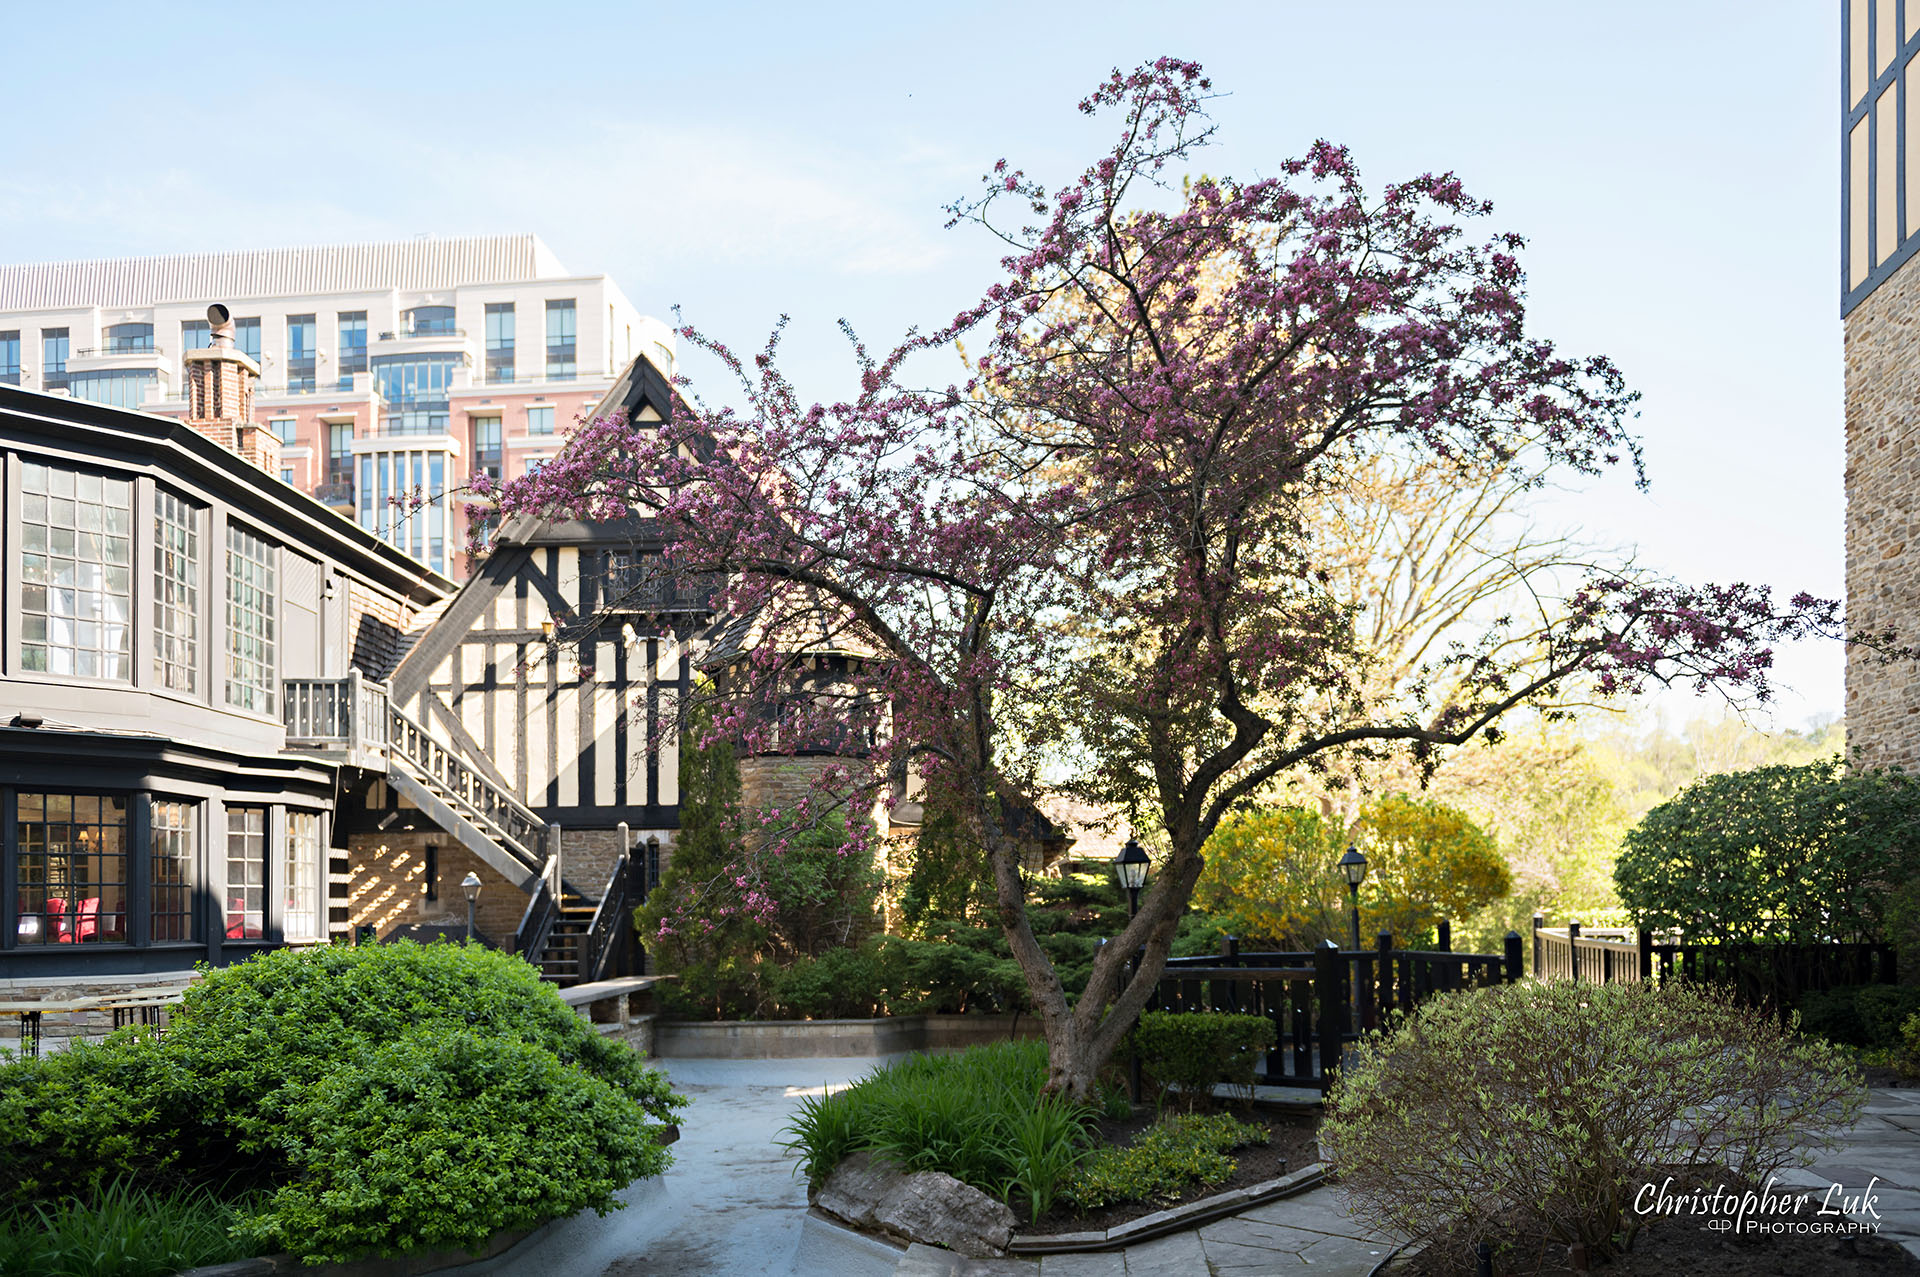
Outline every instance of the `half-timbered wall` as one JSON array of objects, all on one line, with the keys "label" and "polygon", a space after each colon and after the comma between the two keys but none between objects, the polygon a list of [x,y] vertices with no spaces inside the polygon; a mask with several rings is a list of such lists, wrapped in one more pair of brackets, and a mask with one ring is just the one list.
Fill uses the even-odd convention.
[{"label": "half-timbered wall", "polygon": [[535,545],[428,678],[421,702],[407,707],[447,743],[484,755],[521,800],[564,828],[608,828],[624,820],[635,833],[677,826],[677,743],[671,729],[675,706],[689,685],[691,662],[686,639],[640,613],[614,615],[583,632],[578,618],[595,616],[601,600],[607,549]]}]

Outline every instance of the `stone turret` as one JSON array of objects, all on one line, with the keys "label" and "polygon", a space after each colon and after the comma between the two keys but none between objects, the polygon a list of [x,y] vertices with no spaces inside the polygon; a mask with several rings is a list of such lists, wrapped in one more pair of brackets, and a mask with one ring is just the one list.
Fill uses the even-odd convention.
[{"label": "stone turret", "polygon": [[254,386],[260,372],[259,364],[235,346],[231,313],[226,306],[216,303],[207,308],[212,340],[210,347],[182,352],[187,410],[185,421],[189,427],[236,453],[269,473],[278,476],[280,440],[269,430],[252,420]]}]

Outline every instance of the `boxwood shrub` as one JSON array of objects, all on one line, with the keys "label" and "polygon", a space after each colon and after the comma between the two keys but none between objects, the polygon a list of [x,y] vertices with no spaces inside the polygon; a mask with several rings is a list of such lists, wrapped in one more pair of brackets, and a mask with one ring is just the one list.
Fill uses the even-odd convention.
[{"label": "boxwood shrub", "polygon": [[656,1135],[685,1102],[629,1046],[603,1037],[518,958],[474,946],[402,944],[279,951],[212,971],[187,992],[163,1040],[128,1029],[99,1044],[0,1067],[0,1195],[15,1208],[72,1197],[85,1200],[111,1181],[135,1177],[148,1184],[223,1187],[231,1182],[272,1191],[265,1205],[243,1214],[242,1229],[259,1247],[292,1247],[309,1263],[436,1246],[477,1244],[493,1231],[587,1208],[610,1209],[616,1189],[669,1163]]},{"label": "boxwood shrub", "polygon": [[1157,1086],[1163,1102],[1170,1088],[1177,1087],[1189,1103],[1209,1099],[1216,1082],[1251,1087],[1258,1055],[1275,1044],[1275,1025],[1263,1016],[1205,1012],[1144,1012],[1128,1036],[1124,1050],[1139,1052],[1143,1074]]}]

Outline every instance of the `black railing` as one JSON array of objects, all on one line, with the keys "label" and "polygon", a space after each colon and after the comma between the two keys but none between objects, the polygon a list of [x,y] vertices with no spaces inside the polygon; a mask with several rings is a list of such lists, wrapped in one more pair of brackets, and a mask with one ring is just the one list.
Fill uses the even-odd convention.
[{"label": "black railing", "polygon": [[389,736],[393,752],[452,805],[456,811],[491,837],[531,873],[542,871],[541,847],[547,831],[547,824],[510,793],[493,782],[396,707],[389,707]]},{"label": "black railing", "polygon": [[[1255,1068],[1257,1084],[1326,1090],[1348,1044],[1359,1034],[1383,1026],[1393,1014],[1409,1012],[1439,993],[1487,984],[1515,982],[1523,977],[1522,939],[1510,931],[1501,955],[1455,953],[1448,948],[1420,951],[1395,949],[1391,936],[1383,932],[1372,950],[1341,950],[1329,942],[1320,949],[1300,952],[1241,952],[1237,938],[1225,938],[1219,955],[1169,959],[1147,1009],[1174,1012],[1209,1011],[1259,1015],[1273,1020],[1276,1043]],[[1448,926],[1441,924],[1441,945],[1446,946]]]},{"label": "black railing", "polygon": [[630,850],[622,854],[615,866],[582,944],[579,969],[581,982],[591,982],[629,973],[637,956],[632,913],[645,900],[644,863]]},{"label": "black railing", "polygon": [[530,897],[514,936],[514,951],[530,962],[535,962],[545,946],[559,915],[559,908],[553,885],[559,869],[554,859],[549,858],[542,870],[537,884]]},{"label": "black railing", "polygon": [[1896,949],[1886,944],[1851,942],[1804,944],[1781,942],[1686,942],[1676,935],[1662,936],[1646,929],[1587,932],[1577,920],[1562,928],[1547,928],[1543,916],[1533,918],[1532,965],[1535,978],[1569,980],[1592,984],[1655,983],[1682,980],[1725,986],[1743,1004],[1768,1008],[1786,1016],[1804,993],[1898,981]]}]

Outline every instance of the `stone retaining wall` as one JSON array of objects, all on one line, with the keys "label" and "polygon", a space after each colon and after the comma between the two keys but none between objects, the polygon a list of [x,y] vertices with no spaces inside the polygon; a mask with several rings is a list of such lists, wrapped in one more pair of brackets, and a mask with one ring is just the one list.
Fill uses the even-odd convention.
[{"label": "stone retaining wall", "polygon": [[729,1059],[853,1057],[895,1054],[918,1050],[957,1048],[1042,1035],[1040,1018],[1028,1015],[1009,1016],[928,1015],[846,1020],[662,1022],[653,1025],[653,1055],[662,1058],[722,1058]]}]

